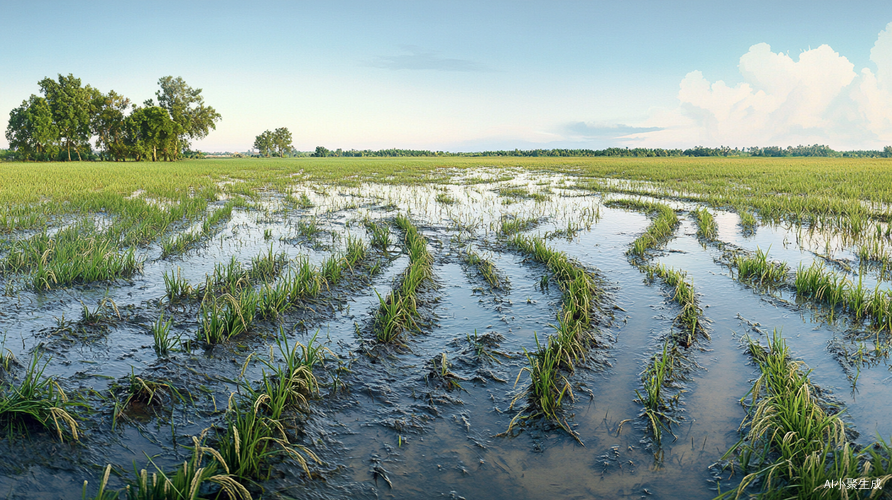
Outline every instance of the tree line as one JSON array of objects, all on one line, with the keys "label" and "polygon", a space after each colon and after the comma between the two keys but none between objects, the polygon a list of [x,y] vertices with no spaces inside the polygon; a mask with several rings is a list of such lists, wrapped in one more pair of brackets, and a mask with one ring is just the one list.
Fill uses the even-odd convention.
[{"label": "tree line", "polygon": [[341,149],[331,150],[319,145],[310,156],[317,157],[423,157],[427,156],[496,157],[707,157],[711,156],[716,157],[752,156],[761,157],[861,157],[892,158],[892,146],[887,146],[882,150],[848,151],[835,151],[828,146],[815,144],[810,146],[766,147],[732,148],[725,146],[710,148],[700,146],[684,149],[640,148],[623,148],[613,147],[600,150],[588,149],[566,149],[498,150],[475,152],[452,152],[421,150],[395,149],[369,150]]},{"label": "tree line", "polygon": [[180,77],[165,76],[158,80],[160,88],[156,93],[157,103],[149,98],[140,106],[112,90],[106,93],[82,82],[71,74],[64,76],[60,74],[57,79],[45,78],[38,83],[42,95],[32,95],[11,111],[6,137],[17,159],[47,161],[93,158],[93,151],[90,141],[94,139],[99,158],[109,160],[175,160],[187,155],[192,140],[204,138],[221,118],[214,108],[205,104],[200,89],[193,89]]}]

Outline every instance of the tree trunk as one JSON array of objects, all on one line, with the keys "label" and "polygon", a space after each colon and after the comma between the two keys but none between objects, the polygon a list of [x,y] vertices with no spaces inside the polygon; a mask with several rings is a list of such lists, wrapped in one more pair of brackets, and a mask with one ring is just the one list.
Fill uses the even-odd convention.
[{"label": "tree trunk", "polygon": [[68,140],[66,140],[67,151],[68,155],[68,159],[69,163],[71,161],[70,148],[70,141]]},{"label": "tree trunk", "polygon": [[156,146],[153,146],[152,157],[152,161],[155,162],[157,161],[157,151]]}]

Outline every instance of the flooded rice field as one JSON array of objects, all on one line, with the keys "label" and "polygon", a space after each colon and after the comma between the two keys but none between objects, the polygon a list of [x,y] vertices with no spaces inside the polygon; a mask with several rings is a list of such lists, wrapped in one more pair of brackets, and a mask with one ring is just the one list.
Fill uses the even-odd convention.
[{"label": "flooded rice field", "polygon": [[[73,214],[53,220],[47,228],[6,234],[0,303],[1,380],[6,395],[51,379],[44,393],[59,411],[17,419],[0,412],[7,433],[0,442],[0,494],[8,498],[74,498],[136,488],[140,470],[172,476],[178,469],[191,479],[195,442],[213,450],[198,455],[223,461],[196,494],[274,498],[621,498],[710,499],[735,489],[745,477],[746,445],[763,446],[751,435],[763,395],[752,387],[766,369],[765,353],[782,338],[789,362],[801,361],[816,408],[846,424],[842,439],[856,451],[892,437],[889,349],[889,273],[864,253],[864,240],[830,228],[805,227],[689,202],[581,189],[573,176],[504,170],[457,173],[448,184],[414,186],[297,184],[290,193],[260,192],[249,198],[221,196],[198,218],[181,220],[147,243],[132,246],[133,270],[110,279],[82,279],[60,287],[57,270],[38,281],[42,264],[13,266],[28,242],[111,230],[115,217],[105,213]],[[778,279],[745,277],[745,261],[759,257],[782,270]],[[862,497],[886,498],[892,487],[874,484]],[[873,243],[889,236],[884,223],[866,230]],[[858,468],[837,479],[877,478]],[[833,486],[798,497],[841,494]],[[764,467],[784,452],[773,449],[761,458]],[[256,441],[248,441],[244,429],[263,429]],[[809,268],[819,286],[810,288],[804,282]],[[759,493],[761,477],[745,493]]]}]

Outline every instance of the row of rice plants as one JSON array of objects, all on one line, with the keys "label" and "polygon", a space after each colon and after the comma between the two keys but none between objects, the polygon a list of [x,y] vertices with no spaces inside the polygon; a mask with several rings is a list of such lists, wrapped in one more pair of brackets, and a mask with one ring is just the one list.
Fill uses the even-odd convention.
[{"label": "row of rice plants", "polygon": [[478,272],[493,289],[506,289],[508,286],[508,280],[500,275],[492,261],[481,256],[469,247],[462,257],[465,263],[476,268]]},{"label": "row of rice plants", "polygon": [[260,288],[244,287],[235,287],[220,296],[206,294],[201,306],[198,338],[210,344],[215,344],[223,342],[250,329],[256,319],[271,319],[281,314],[293,305],[306,298],[317,296],[323,288],[335,286],[343,277],[343,271],[357,266],[366,256],[367,248],[361,240],[349,238],[346,255],[335,254],[329,257],[318,268],[314,266],[304,257],[299,258],[296,264],[275,284],[264,283]]},{"label": "row of rice plants", "polygon": [[[225,428],[216,430],[216,449],[204,445],[207,428],[199,438],[193,437],[193,454],[191,459],[172,472],[166,473],[150,460],[156,471],[150,474],[144,469],[137,472],[134,466],[134,478],[130,480],[123,491],[106,490],[111,465],[109,465],[95,495],[88,498],[99,500],[117,499],[122,493],[132,500],[148,500],[178,498],[202,498],[206,495],[221,495],[233,499],[251,499],[252,495],[246,486],[257,487],[258,482],[269,478],[270,458],[287,456],[293,459],[310,475],[308,461],[319,462],[319,458],[310,450],[289,440],[287,429],[294,427],[288,421],[292,412],[309,413],[309,400],[318,396],[320,384],[313,370],[334,355],[317,341],[318,331],[305,345],[299,342],[290,346],[284,329],[280,329],[276,339],[278,355],[283,361],[276,364],[271,347],[270,359],[258,358],[267,367],[262,372],[262,378],[256,388],[247,383],[240,384],[240,391],[231,395],[224,420]],[[82,497],[87,498],[87,484],[85,480]]]},{"label": "row of rice plants", "polygon": [[51,236],[46,230],[26,239],[16,240],[5,257],[0,262],[0,270],[16,273],[30,273],[28,279],[30,286],[36,289],[50,289],[78,283],[89,283],[102,280],[112,280],[134,274],[141,269],[142,263],[136,256],[134,248],[120,249],[108,234],[97,231],[94,224],[88,220],[64,229]]},{"label": "row of rice plants", "polygon": [[384,298],[379,295],[379,307],[374,320],[374,331],[377,338],[380,342],[388,343],[396,341],[403,332],[410,329],[419,330],[416,320],[418,316],[416,296],[420,286],[431,279],[433,259],[427,248],[427,242],[408,218],[402,215],[398,215],[393,222],[405,233],[405,247],[410,259],[409,267],[402,273],[399,286],[395,288]]},{"label": "row of rice plants", "polygon": [[797,270],[793,285],[799,296],[806,297],[827,305],[833,310],[840,309],[853,315],[858,319],[870,318],[874,326],[881,330],[886,329],[892,331],[892,290],[879,290],[879,283],[873,293],[863,286],[860,276],[857,285],[842,275],[828,270],[821,264],[816,262],[807,268],[801,264]]},{"label": "row of rice plants", "polygon": [[644,408],[644,413],[655,442],[660,445],[663,430],[668,430],[671,434],[671,425],[677,422],[670,414],[677,407],[681,393],[677,391],[673,397],[665,397],[665,389],[682,377],[686,359],[682,349],[690,348],[698,337],[710,338],[701,321],[702,311],[697,302],[693,283],[688,283],[685,273],[662,265],[642,267],[650,281],[659,278],[667,285],[673,288],[673,300],[682,308],[674,321],[678,331],[666,340],[661,351],[653,356],[641,376],[644,392],[636,391],[637,398]]},{"label": "row of rice plants", "polygon": [[244,204],[243,198],[235,198],[224,204],[224,206],[214,211],[202,224],[201,230],[196,232],[187,232],[174,235],[160,242],[161,254],[162,258],[182,254],[210,235],[220,222],[228,221],[231,217],[233,208]]},{"label": "row of rice plants", "polygon": [[[633,241],[627,253],[631,262],[645,273],[650,282],[657,278],[673,289],[672,299],[682,308],[674,321],[678,331],[665,341],[660,352],[652,356],[641,376],[643,392],[636,390],[637,399],[643,406],[643,413],[656,444],[660,444],[663,430],[671,431],[671,425],[678,422],[670,415],[678,404],[681,391],[670,397],[666,397],[666,389],[682,376],[681,372],[686,358],[680,349],[691,347],[698,336],[709,337],[700,320],[702,311],[698,305],[693,283],[687,283],[685,273],[662,265],[646,265],[647,250],[662,244],[670,238],[678,222],[677,214],[665,204],[633,200],[615,200],[607,204],[614,206],[643,211],[656,216],[643,234]],[[705,239],[714,239],[717,229],[713,216],[703,208],[691,213],[698,220],[698,235]]]},{"label": "row of rice plants", "polygon": [[522,374],[527,373],[530,379],[530,385],[512,400],[511,409],[522,397],[527,397],[529,404],[510,421],[506,435],[519,422],[542,416],[555,422],[581,443],[579,436],[569,426],[562,414],[563,397],[574,397],[565,373],[573,371],[576,363],[585,360],[585,352],[595,341],[592,331],[592,315],[602,293],[594,276],[582,266],[570,260],[563,252],[555,251],[547,247],[541,238],[517,235],[508,241],[508,245],[530,256],[536,261],[544,264],[553,274],[563,293],[563,302],[555,331],[543,345],[536,336],[536,350],[532,353],[524,350],[529,364],[519,372],[515,382],[516,387]]},{"label": "row of rice plants", "polygon": [[289,441],[286,422],[288,412],[309,412],[308,401],[319,394],[319,383],[313,369],[334,354],[316,341],[318,332],[304,345],[299,342],[290,347],[284,330],[280,329],[276,342],[279,355],[284,361],[279,365],[270,360],[260,359],[270,371],[263,370],[262,380],[256,388],[246,384],[242,388],[245,392],[235,393],[230,397],[226,418],[226,431],[218,434],[219,442],[218,449],[223,460],[229,465],[233,475],[243,481],[252,482],[267,479],[269,459],[276,456],[287,456],[297,461],[309,476],[308,460],[319,462],[318,458],[311,450]]},{"label": "row of rice plants", "polygon": [[704,208],[700,207],[690,212],[695,219],[697,221],[698,227],[697,233],[698,237],[707,240],[714,240],[718,233],[718,227],[712,214]]},{"label": "row of rice plants", "polygon": [[609,207],[617,207],[644,212],[655,217],[643,234],[634,240],[627,253],[631,256],[640,259],[645,258],[646,252],[664,243],[670,238],[679,222],[677,215],[669,206],[661,203],[629,199],[616,199],[604,204]]},{"label": "row of rice plants", "polygon": [[[762,372],[741,402],[749,398],[748,414],[741,426],[747,430],[745,436],[726,453],[723,459],[736,456],[746,475],[735,489],[721,494],[718,498],[741,498],[751,486],[758,489],[759,499],[874,498],[882,495],[883,484],[892,479],[891,446],[882,440],[862,449],[848,440],[845,425],[837,411],[831,411],[819,400],[803,363],[792,360],[784,340],[776,330],[764,347],[750,340],[748,351]],[[847,488],[850,481],[870,486],[866,488]]]}]

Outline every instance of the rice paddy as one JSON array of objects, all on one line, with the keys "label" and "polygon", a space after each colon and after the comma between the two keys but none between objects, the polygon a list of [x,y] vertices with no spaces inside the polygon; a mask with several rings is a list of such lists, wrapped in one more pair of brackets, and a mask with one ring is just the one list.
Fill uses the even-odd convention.
[{"label": "rice paddy", "polygon": [[8,498],[497,498],[891,498],[892,394],[889,390],[892,329],[892,282],[889,277],[892,168],[883,160],[828,159],[378,158],[185,161],[171,164],[0,164],[0,494]]}]

